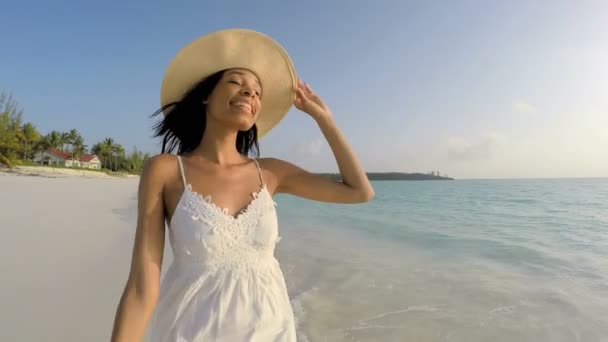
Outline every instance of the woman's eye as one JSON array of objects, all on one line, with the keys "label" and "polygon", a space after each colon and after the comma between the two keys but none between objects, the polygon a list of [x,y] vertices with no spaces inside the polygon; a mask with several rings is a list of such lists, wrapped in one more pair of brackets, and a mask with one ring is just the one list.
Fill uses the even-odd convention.
[{"label": "woman's eye", "polygon": [[[241,86],[241,83],[239,81],[235,80],[228,80],[228,83],[231,83]],[[255,90],[256,95],[259,97],[261,97],[261,91],[259,90]]]}]

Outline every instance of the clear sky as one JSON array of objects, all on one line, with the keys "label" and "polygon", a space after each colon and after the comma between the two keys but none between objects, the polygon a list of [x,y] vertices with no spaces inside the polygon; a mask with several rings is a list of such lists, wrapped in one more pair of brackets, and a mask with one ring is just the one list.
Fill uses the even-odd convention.
[{"label": "clear sky", "polygon": [[[439,172],[458,178],[584,177],[608,176],[608,1],[480,1],[112,1],[19,1],[3,2],[0,48],[0,90],[12,94],[24,112],[24,120],[34,122],[41,131],[79,129],[89,147],[106,137],[112,137],[129,151],[133,146],[156,155],[159,151],[159,142],[151,139],[152,114],[159,105],[159,86],[167,63],[182,46],[205,33],[229,27],[249,28],[263,32],[278,40],[292,56],[300,77],[311,84],[332,109],[338,125],[346,135],[368,171]],[[260,141],[262,155],[288,159],[312,171],[337,171],[333,156],[314,121],[294,108],[277,128]]]}]

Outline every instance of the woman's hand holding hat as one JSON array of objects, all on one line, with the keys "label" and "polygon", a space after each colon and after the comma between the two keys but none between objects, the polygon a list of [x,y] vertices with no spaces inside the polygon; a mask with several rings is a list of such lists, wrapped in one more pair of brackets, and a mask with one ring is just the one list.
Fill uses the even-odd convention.
[{"label": "woman's hand holding hat", "polygon": [[312,117],[317,121],[329,118],[331,117],[331,112],[329,108],[317,94],[313,92],[309,84],[303,83],[300,79],[298,82],[298,87],[296,91],[296,97],[294,101],[294,104],[296,108],[308,114]]}]

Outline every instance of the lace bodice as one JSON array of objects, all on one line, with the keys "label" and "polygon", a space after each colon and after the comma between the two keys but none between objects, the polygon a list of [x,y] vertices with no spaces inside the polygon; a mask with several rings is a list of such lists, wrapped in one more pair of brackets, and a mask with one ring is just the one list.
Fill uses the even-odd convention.
[{"label": "lace bodice", "polygon": [[202,267],[207,272],[229,272],[236,277],[247,271],[260,271],[273,265],[276,261],[274,254],[275,245],[279,241],[278,230],[278,225],[274,201],[264,182],[258,162],[254,160],[260,176],[261,185],[259,190],[251,195],[252,199],[246,207],[235,216],[229,214],[227,209],[221,208],[213,202],[211,196],[204,196],[192,190],[192,186],[186,180],[180,155],[178,158],[180,170],[185,189],[179,200],[175,211],[169,223],[169,237],[176,265],[186,267]]}]

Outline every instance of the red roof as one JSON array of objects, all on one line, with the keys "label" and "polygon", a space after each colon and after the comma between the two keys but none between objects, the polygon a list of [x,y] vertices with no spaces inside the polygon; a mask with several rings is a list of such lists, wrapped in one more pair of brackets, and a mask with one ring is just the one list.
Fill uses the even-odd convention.
[{"label": "red roof", "polygon": [[80,161],[84,162],[88,162],[95,158],[96,156],[97,155],[89,154],[85,154],[81,156],[80,157]]},{"label": "red roof", "polygon": [[[48,151],[48,152],[53,155],[65,160],[69,160],[72,159],[70,153],[63,151],[52,149]],[[97,156],[93,154],[84,154],[80,156],[79,161],[84,162],[88,162],[95,158]]]}]

